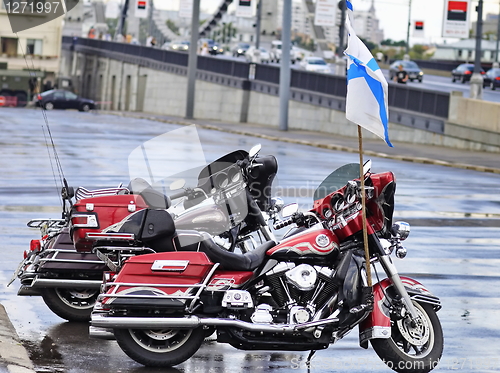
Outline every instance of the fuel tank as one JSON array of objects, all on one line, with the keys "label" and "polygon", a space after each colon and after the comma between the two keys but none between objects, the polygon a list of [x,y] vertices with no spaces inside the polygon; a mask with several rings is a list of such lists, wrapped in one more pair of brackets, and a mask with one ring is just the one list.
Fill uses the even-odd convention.
[{"label": "fuel tank", "polygon": [[311,262],[316,264],[317,260],[325,259],[329,260],[336,257],[339,252],[339,239],[329,230],[322,228],[313,227],[291,236],[282,241],[280,244],[267,251],[266,255],[274,259],[282,261],[292,261]]}]

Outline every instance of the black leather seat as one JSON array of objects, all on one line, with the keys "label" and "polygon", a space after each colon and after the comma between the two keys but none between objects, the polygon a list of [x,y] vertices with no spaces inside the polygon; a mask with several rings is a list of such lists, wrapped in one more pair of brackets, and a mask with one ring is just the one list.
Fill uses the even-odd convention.
[{"label": "black leather seat", "polygon": [[219,263],[222,268],[226,270],[247,271],[252,271],[259,267],[263,262],[267,251],[277,244],[273,241],[268,241],[249,252],[244,254],[231,252],[222,248],[215,243],[210,235],[204,232],[192,231],[181,231],[179,230],[175,239],[176,242],[175,247],[177,251],[197,251],[204,252],[212,262]]},{"label": "black leather seat", "polygon": [[160,192],[156,190],[145,180],[141,178],[136,178],[130,181],[127,187],[130,191],[131,194],[136,194],[141,196],[148,205],[148,206],[152,208],[163,209],[168,209],[171,205],[171,201],[169,197]]}]

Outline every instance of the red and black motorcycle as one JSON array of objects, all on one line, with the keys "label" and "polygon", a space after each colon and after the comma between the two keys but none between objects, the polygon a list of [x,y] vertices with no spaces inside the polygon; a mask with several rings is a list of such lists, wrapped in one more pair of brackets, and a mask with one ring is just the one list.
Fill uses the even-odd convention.
[{"label": "red and black motorcycle", "polygon": [[377,267],[381,267],[386,276],[372,287],[368,286],[362,229],[363,221],[359,164],[348,164],[335,171],[326,178],[314,194],[314,207],[306,212],[285,213],[294,206],[284,208],[284,215],[290,216],[274,225],[278,229],[296,223],[280,244],[270,241],[245,254],[229,252],[218,247],[212,239],[201,232],[193,233],[194,247],[185,247],[183,251],[149,254],[128,258],[116,272],[107,273],[91,318],[90,336],[100,338],[109,337],[106,331],[112,330],[119,345],[128,356],[143,365],[165,367],[182,363],[196,353],[206,335],[217,331],[217,341],[244,350],[283,350],[300,351],[325,349],[342,338],[358,324],[361,347],[367,348],[369,341],[381,359],[395,371],[421,373],[431,371],[438,363],[443,351],[443,334],[436,312],[441,308],[440,300],[416,280],[399,275],[390,255],[393,251],[400,259],[407,254],[401,243],[409,234],[409,224],[402,222],[392,223],[396,182],[392,172],[364,173],[367,235],[370,259],[378,279]]},{"label": "red and black motorcycle", "polygon": [[[258,232],[264,241],[275,237],[266,223],[282,208],[278,200],[271,198],[271,186],[277,171],[277,162],[273,156],[259,156],[260,144],[248,152],[241,150],[234,151],[212,162],[202,169],[182,173],[190,176],[195,172],[196,186],[167,196],[142,179],[133,179],[128,186],[90,191],[80,187],[74,192],[67,185],[62,191],[64,206],[63,219],[34,219],[28,223],[28,227],[40,229],[42,238],[31,242],[9,285],[18,277],[22,283],[17,295],[41,295],[49,308],[59,316],[70,321],[88,321],[98,294],[104,272],[116,268],[118,257],[110,255],[99,258],[91,249],[96,242],[105,243],[111,252],[118,246],[122,257],[162,251],[171,251],[181,247],[191,236],[191,232],[206,231],[216,239],[219,245],[230,251],[238,250],[244,252],[258,245],[252,234]],[[174,220],[176,230],[175,241],[165,244],[165,237],[173,227]],[[127,229],[127,234],[120,234],[120,228]],[[172,205],[172,201],[182,197],[181,201]]]}]

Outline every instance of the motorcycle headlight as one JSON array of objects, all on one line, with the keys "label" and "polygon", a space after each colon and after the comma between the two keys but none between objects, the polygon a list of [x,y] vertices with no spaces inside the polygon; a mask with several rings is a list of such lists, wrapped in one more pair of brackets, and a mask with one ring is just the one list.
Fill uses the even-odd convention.
[{"label": "motorcycle headlight", "polygon": [[406,239],[409,235],[410,231],[410,227],[409,223],[402,221],[398,221],[393,224],[391,229],[391,233],[402,241]]}]

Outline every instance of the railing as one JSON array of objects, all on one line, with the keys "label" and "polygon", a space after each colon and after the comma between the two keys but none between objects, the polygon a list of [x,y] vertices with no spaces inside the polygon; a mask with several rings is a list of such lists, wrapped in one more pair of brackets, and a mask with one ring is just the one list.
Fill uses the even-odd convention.
[{"label": "railing", "polygon": [[[121,59],[132,56],[139,60],[145,59],[177,66],[188,67],[188,53],[157,49],[137,45],[92,39],[81,38],[63,37],[63,48],[98,53],[112,58]],[[444,119],[448,117],[449,100],[449,93],[427,90],[389,82],[389,106],[393,108],[421,114],[421,115]],[[345,100],[347,88],[346,78],[342,76],[316,73],[293,69],[291,69],[291,88],[335,98],[339,102]],[[246,62],[209,57],[199,55],[197,66],[198,70],[245,80],[249,79],[250,64]],[[256,64],[254,81],[261,84],[260,89],[262,84],[268,84],[267,89],[269,93],[277,94],[277,90],[268,85],[279,85],[280,67],[264,64]],[[339,104],[339,108],[344,106]]]}]

